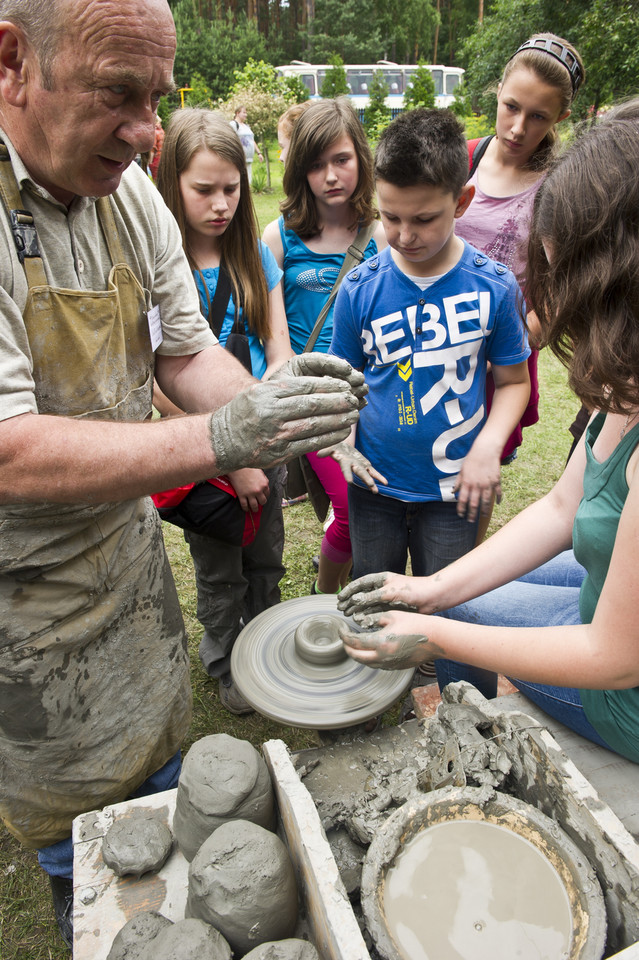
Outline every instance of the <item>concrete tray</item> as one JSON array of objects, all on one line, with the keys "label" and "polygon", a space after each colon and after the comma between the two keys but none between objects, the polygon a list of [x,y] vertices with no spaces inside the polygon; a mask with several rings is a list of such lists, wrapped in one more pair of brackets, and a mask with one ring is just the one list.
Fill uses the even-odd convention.
[{"label": "concrete tray", "polygon": [[[376,762],[389,771],[389,757],[400,753],[403,766],[412,766],[424,789],[424,753],[431,721],[414,721],[367,736],[292,755],[280,740],[266,742],[262,749],[273,781],[279,809],[280,829],[296,869],[304,916],[302,930],[315,945],[322,960],[372,960],[348,895],[327,836],[333,810],[350,795],[375,797],[383,792],[375,780]],[[446,690],[447,703],[471,703],[485,715],[486,725],[480,734],[487,742],[498,743],[510,765],[507,790],[552,816],[589,857],[597,873],[605,895],[608,920],[608,956],[639,960],[639,846],[618,817],[600,797],[547,730],[526,714],[501,709],[500,701],[486,701],[472,688],[460,683]],[[154,909],[174,921],[183,918],[186,900],[188,863],[176,848],[160,872],[137,879],[119,878],[102,862],[101,848],[103,836],[116,817],[152,814],[171,826],[177,791],[173,790],[84,814],[74,822],[74,960],[105,960],[117,931],[137,913]],[[398,804],[391,799],[378,804],[380,816],[389,815]],[[411,787],[402,782],[402,793]]]}]

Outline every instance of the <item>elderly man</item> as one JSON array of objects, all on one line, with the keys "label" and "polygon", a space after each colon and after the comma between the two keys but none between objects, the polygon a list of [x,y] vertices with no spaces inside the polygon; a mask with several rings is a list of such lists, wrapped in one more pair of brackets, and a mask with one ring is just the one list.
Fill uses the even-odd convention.
[{"label": "elderly man", "polygon": [[[348,366],[296,358],[277,381],[259,385],[219,346],[202,317],[177,228],[148,179],[132,160],[153,145],[157,101],[171,88],[176,35],[166,0],[0,0],[0,365],[0,814],[13,835],[39,851],[40,861],[51,876],[56,914],[68,941],[72,867],[70,835],[72,817],[85,810],[176,784],[180,746],[190,721],[191,700],[184,629],[158,523],[147,494],[245,466],[264,467],[343,440],[356,419],[361,382]],[[150,423],[153,375],[165,393],[192,416]]]}]

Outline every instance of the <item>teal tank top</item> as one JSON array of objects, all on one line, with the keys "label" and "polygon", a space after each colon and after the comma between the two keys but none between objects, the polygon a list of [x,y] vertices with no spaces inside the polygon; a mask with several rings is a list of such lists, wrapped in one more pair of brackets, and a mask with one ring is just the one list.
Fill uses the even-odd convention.
[{"label": "teal tank top", "polygon": [[[297,354],[302,353],[320,312],[329,296],[344,261],[345,253],[321,254],[311,251],[295,232],[285,229],[282,215],[278,221],[284,256],[283,260],[284,278],[283,283],[285,306],[292,350]],[[328,312],[314,348],[315,352],[327,352],[332,341],[334,303]],[[377,254],[377,243],[372,237],[364,252],[364,259]]]},{"label": "teal tank top", "polygon": [[[591,450],[605,422],[605,414],[598,413],[588,428],[586,435],[586,451],[587,463],[584,475],[584,494],[576,514],[573,529],[573,546],[576,559],[584,566],[587,572],[580,593],[580,614],[583,623],[591,623],[607,575],[620,517],[628,494],[626,471],[629,460],[639,441],[639,425],[633,427],[604,462],[598,462]],[[635,762],[639,762],[639,687],[622,690],[579,690],[586,717],[610,747]]]}]

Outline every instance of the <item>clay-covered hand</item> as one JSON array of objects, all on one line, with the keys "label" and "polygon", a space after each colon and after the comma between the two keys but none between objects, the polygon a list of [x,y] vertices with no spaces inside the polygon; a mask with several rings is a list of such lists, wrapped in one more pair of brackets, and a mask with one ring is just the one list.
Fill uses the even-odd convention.
[{"label": "clay-covered hand", "polygon": [[346,360],[322,353],[307,352],[292,357],[281,367],[276,370],[268,379],[271,380],[289,377],[323,377],[327,376],[343,380],[348,383],[359,402],[360,409],[366,405],[365,397],[368,391],[368,387],[361,372],[353,368]]},{"label": "clay-covered hand", "polygon": [[352,483],[354,474],[361,479],[373,493],[378,493],[378,488],[375,480],[387,485],[387,479],[373,467],[369,460],[346,441],[342,441],[318,452],[318,457],[332,457],[338,464],[347,483]]},{"label": "clay-covered hand", "polygon": [[270,491],[268,479],[262,470],[250,468],[234,471],[229,475],[229,479],[236,493],[240,505],[245,512],[257,512],[260,506],[264,505],[267,501]]},{"label": "clay-covered hand", "polygon": [[358,401],[346,381],[328,377],[299,377],[257,383],[241,393],[209,418],[209,438],[216,460],[217,474],[226,474],[244,467],[267,467],[288,461],[299,455],[338,443],[349,435],[351,427],[358,419]]},{"label": "clay-covered hand", "polygon": [[362,614],[366,615],[394,609],[408,611],[416,611],[417,607],[414,578],[388,572],[382,572],[364,576],[345,585],[338,594],[337,607],[347,616]]},{"label": "clay-covered hand", "polygon": [[361,628],[361,632],[353,631],[346,621],[339,629],[340,636],[344,644],[346,653],[353,659],[370,667],[388,670],[415,668],[424,662],[435,660],[443,656],[443,652],[427,638],[424,632],[419,632],[421,618],[414,614],[393,611],[389,612],[355,617],[357,624]]}]

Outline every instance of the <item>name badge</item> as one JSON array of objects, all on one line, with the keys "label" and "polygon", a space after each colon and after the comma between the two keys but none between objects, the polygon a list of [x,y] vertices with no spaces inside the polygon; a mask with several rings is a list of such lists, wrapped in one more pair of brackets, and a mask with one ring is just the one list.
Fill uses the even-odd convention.
[{"label": "name badge", "polygon": [[155,305],[147,314],[152,351],[155,351],[162,342],[163,340],[163,333],[159,305]]}]

